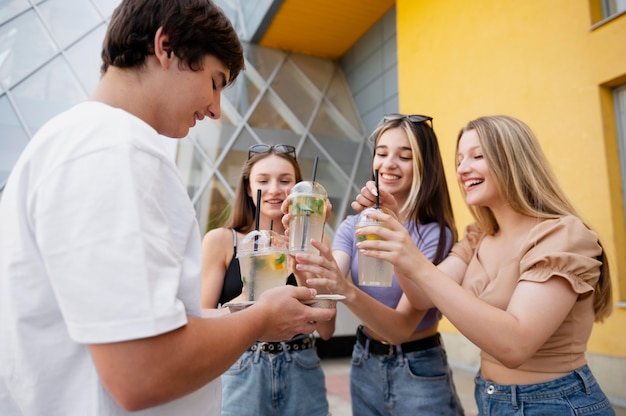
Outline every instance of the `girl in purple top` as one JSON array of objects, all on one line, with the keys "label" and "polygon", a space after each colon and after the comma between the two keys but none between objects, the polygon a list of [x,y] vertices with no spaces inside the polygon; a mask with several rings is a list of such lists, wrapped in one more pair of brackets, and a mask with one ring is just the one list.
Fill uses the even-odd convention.
[{"label": "girl in purple top", "polygon": [[[392,287],[370,287],[358,285],[357,252],[354,227],[357,217],[349,215],[340,226],[334,239],[332,252],[328,246],[313,242],[320,251],[320,256],[301,254],[296,255],[297,271],[313,273],[317,277],[307,280],[307,284],[347,296],[344,303],[363,323],[357,331],[357,341],[353,349],[350,387],[353,414],[361,416],[374,415],[464,415],[463,410],[454,386],[451,372],[438,330],[438,323],[441,316],[437,309],[422,311],[413,308],[393,275]],[[374,140],[373,171],[379,171],[379,195],[381,206],[394,212],[407,229],[418,248],[432,261],[437,263],[444,259],[457,237],[443,166],[431,117],[413,115],[391,114],[385,116],[382,122],[372,134]],[[374,182],[368,182],[352,205],[357,212],[373,204],[375,189]],[[345,278],[350,272],[352,279]]]}]

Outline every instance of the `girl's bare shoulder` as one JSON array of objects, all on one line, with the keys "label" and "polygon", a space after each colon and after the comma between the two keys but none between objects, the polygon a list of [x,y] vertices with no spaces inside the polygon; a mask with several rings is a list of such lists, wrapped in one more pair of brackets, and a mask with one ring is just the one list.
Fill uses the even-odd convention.
[{"label": "girl's bare shoulder", "polygon": [[202,244],[204,248],[209,247],[220,249],[231,248],[233,245],[233,231],[229,228],[222,227],[220,228],[216,228],[211,230],[204,235]]}]

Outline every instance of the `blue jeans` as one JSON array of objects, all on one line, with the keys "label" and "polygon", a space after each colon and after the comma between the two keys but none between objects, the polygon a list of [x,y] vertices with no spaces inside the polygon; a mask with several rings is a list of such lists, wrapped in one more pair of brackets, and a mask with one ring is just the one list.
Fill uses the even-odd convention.
[{"label": "blue jeans", "polygon": [[222,416],[255,416],[262,415],[266,416],[279,415],[289,416],[302,414],[320,416],[329,416],[324,375],[319,357],[315,348],[296,351],[283,351],[277,354],[247,350],[222,377]]},{"label": "blue jeans", "polygon": [[485,380],[478,374],[475,379],[475,398],[480,416],[494,415],[500,416],[515,415],[522,416],[557,415],[561,416],[576,415],[612,416],[616,415],[608,400],[589,369],[586,365],[564,376],[551,381],[533,384],[515,385],[499,385]]},{"label": "blue jeans", "polygon": [[381,415],[397,416],[416,415],[443,416],[447,415],[462,416],[464,412],[453,382],[452,372],[448,364],[445,349],[441,346],[404,354],[400,351],[390,356],[371,354],[358,341],[353,348],[350,382],[352,413],[356,416]]}]

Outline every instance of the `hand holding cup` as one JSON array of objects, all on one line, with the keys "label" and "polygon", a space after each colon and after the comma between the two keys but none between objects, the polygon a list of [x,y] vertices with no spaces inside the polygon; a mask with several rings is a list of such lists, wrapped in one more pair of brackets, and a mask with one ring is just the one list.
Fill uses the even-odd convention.
[{"label": "hand holding cup", "polygon": [[305,302],[314,300],[317,293],[314,289],[286,285],[280,287],[267,290],[254,305],[247,309],[244,313],[260,314],[267,319],[267,324],[262,326],[265,330],[258,340],[265,341],[282,341],[287,340],[298,334],[311,333],[316,330],[319,323],[331,321],[337,312],[335,308],[317,308],[306,305]]}]

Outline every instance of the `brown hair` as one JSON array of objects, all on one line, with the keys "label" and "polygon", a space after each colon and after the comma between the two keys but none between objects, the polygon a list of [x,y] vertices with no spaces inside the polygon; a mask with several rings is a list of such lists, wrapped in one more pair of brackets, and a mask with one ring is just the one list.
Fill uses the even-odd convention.
[{"label": "brown hair", "polygon": [[244,165],[236,188],[234,201],[232,207],[232,215],[229,227],[243,233],[250,231],[255,222],[255,212],[256,214],[255,202],[252,197],[248,194],[248,188],[250,185],[250,173],[254,165],[259,161],[271,155],[275,155],[288,161],[294,168],[296,183],[303,180],[301,169],[296,158],[290,154],[278,151],[272,147],[267,152],[259,153],[252,153]]},{"label": "brown hair", "polygon": [[171,50],[192,71],[202,70],[201,63],[205,56],[210,55],[220,60],[230,71],[229,85],[233,83],[244,66],[243,47],[231,22],[221,9],[210,0],[124,0],[114,11],[104,39],[101,54],[102,59],[101,74],[105,73],[110,65],[122,68],[143,67],[147,56],[154,54],[154,40],[157,30],[161,27],[169,39]]}]

